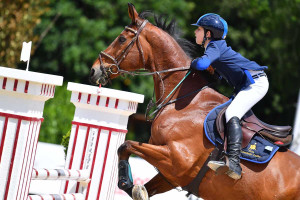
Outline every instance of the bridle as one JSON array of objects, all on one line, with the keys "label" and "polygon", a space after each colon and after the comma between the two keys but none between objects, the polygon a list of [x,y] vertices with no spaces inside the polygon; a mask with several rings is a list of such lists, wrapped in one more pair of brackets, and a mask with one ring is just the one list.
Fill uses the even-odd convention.
[{"label": "bridle", "polygon": [[[102,50],[99,54],[100,65],[100,69],[107,79],[110,80],[110,78],[108,72],[111,74],[128,74],[133,76],[137,75],[141,75],[146,76],[156,74],[161,78],[160,74],[163,73],[175,71],[183,71],[187,70],[191,67],[189,66],[170,69],[152,72],[148,72],[147,70],[143,70],[129,71],[121,69],[120,66],[121,63],[125,58],[128,54],[130,50],[133,46],[135,42],[137,42],[137,46],[139,51],[142,58],[144,69],[146,64],[146,63],[143,50],[141,44],[139,40],[139,36],[143,29],[146,25],[149,21],[145,19],[137,31],[127,26],[126,25],[125,30],[132,31],[135,35],[130,42],[119,55],[115,58],[111,55],[103,51]],[[102,55],[110,59],[110,60],[114,62],[107,67],[104,67],[102,59]]]},{"label": "bridle", "polygon": [[[137,46],[140,53],[142,57],[143,62],[143,66],[145,66],[145,59],[142,47],[139,40],[139,36],[143,29],[146,25],[148,22],[148,20],[144,20],[138,30],[135,30],[127,26],[126,25],[125,30],[127,30],[133,32],[135,35],[130,42],[119,55],[115,58],[111,55],[103,51],[100,52],[99,57],[100,63],[100,67],[101,71],[105,74],[106,78],[110,79],[109,78],[109,75],[106,73],[109,72],[112,74],[127,73],[127,75],[129,71],[124,70],[120,69],[120,65],[121,63],[125,58],[128,54],[130,50],[133,46],[135,42],[137,42]],[[102,55],[107,57],[114,62],[112,63],[114,64],[110,64],[109,67],[104,68],[102,59]],[[117,70],[113,70],[112,67],[115,67],[116,69]]]}]

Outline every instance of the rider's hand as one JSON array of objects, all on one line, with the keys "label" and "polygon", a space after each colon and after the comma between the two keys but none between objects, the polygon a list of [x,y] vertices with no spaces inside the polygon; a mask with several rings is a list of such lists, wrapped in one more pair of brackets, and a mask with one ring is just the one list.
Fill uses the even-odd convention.
[{"label": "rider's hand", "polygon": [[198,58],[197,58],[193,60],[192,61],[190,65],[190,68],[194,69],[198,69],[195,67],[197,66]]}]

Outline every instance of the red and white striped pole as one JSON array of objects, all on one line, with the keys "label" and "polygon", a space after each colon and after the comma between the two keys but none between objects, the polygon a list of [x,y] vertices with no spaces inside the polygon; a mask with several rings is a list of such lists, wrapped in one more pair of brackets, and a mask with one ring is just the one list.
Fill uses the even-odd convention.
[{"label": "red and white striped pole", "polygon": [[87,185],[73,180],[67,181],[63,181],[61,188],[61,193],[78,193],[82,192],[86,200],[112,200],[117,184],[117,148],[124,142],[127,131],[128,116],[136,112],[138,103],[142,103],[144,99],[143,95],[105,88],[85,85],[74,83],[68,83],[68,90],[72,91],[71,101],[76,107],[70,138],[65,168],[72,170],[88,170],[90,181]]},{"label": "red and white striped pole", "polygon": [[79,193],[75,194],[60,194],[62,195],[56,194],[40,195],[32,195],[28,196],[28,199],[26,200],[85,200],[83,194]]},{"label": "red and white striped pole", "polygon": [[50,98],[54,98],[55,86],[62,86],[63,77],[38,73],[14,69],[2,67],[0,67],[0,200],[12,200],[14,199],[23,200],[27,199],[38,139],[41,124],[43,120],[43,115],[44,103]]},{"label": "red and white striped pole", "polygon": [[89,182],[89,172],[86,170],[76,170],[56,169],[37,169],[33,168],[33,170],[31,178],[33,180],[76,180],[80,182]]}]

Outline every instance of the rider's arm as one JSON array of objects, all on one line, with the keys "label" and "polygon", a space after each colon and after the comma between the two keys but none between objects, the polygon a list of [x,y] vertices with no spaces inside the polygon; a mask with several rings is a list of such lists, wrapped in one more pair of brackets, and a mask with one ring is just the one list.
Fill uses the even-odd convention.
[{"label": "rider's arm", "polygon": [[215,61],[220,57],[220,52],[218,47],[212,42],[210,42],[207,47],[205,51],[203,56],[198,58],[194,59],[191,64],[191,68],[198,70],[205,70]]}]

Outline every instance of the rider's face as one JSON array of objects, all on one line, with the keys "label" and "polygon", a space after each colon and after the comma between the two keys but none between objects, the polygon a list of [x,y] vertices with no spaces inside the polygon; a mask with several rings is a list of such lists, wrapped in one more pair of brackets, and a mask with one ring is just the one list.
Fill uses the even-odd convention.
[{"label": "rider's face", "polygon": [[196,43],[200,45],[202,44],[204,36],[204,28],[200,27],[198,27],[195,31]]}]

